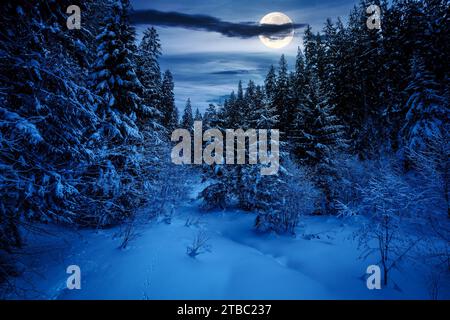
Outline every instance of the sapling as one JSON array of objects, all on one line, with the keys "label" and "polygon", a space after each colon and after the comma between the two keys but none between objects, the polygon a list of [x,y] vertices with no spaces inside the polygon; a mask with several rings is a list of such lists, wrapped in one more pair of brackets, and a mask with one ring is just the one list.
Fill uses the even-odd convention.
[{"label": "sapling", "polygon": [[209,238],[207,234],[204,230],[200,230],[196,235],[193,240],[192,244],[187,247],[187,253],[190,257],[195,258],[199,255],[203,253],[210,252],[210,245],[208,244]]},{"label": "sapling", "polygon": [[397,268],[400,261],[406,257],[419,240],[418,238],[414,239],[402,232],[402,228],[407,220],[409,207],[414,202],[415,196],[405,181],[390,168],[382,168],[378,173],[371,178],[366,186],[361,188],[363,199],[362,210],[368,213],[369,219],[356,234],[359,240],[359,248],[363,250],[362,257],[366,258],[374,254],[378,254],[379,261],[384,275],[384,285],[388,285],[389,273],[393,268]]}]

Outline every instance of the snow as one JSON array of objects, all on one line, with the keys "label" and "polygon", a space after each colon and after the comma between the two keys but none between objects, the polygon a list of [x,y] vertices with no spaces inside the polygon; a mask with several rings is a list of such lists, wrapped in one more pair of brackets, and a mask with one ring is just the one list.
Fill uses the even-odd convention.
[{"label": "snow", "polygon": [[[17,281],[19,288],[31,280],[35,289],[34,293],[27,291],[28,298],[63,299],[428,299],[426,280],[419,265],[403,265],[402,272],[393,271],[394,284],[380,290],[367,290],[365,275],[367,266],[377,263],[375,259],[361,260],[353,236],[356,226],[362,222],[360,216],[343,219],[327,216],[303,217],[296,237],[257,233],[253,227],[255,216],[238,210],[217,211],[205,213],[199,210],[199,201],[194,199],[201,188],[198,184],[193,189],[190,201],[177,208],[169,224],[166,219],[140,224],[137,230],[138,236],[123,250],[118,249],[121,240],[115,237],[119,229],[74,231],[46,225],[47,233],[54,235],[49,239],[47,234],[39,236],[29,234],[27,251],[34,252],[25,265],[29,268]],[[208,235],[210,251],[193,258],[186,255],[186,249],[201,229]],[[78,265],[81,269],[81,290],[67,290],[66,285],[68,265]],[[440,298],[450,298],[450,290],[442,290]],[[188,217],[193,224],[186,226]]]},{"label": "snow", "polygon": [[34,124],[30,122],[26,119],[22,117],[18,114],[14,112],[8,111],[7,109],[0,107],[0,115],[5,121],[0,121],[0,128],[4,127],[9,126],[13,123],[15,124],[15,127],[18,132],[27,136],[29,143],[36,144],[43,141],[43,139],[39,131]]}]

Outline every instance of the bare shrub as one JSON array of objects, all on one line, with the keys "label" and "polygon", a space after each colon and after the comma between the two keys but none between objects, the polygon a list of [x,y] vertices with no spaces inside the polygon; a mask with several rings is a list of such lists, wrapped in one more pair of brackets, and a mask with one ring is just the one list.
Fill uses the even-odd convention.
[{"label": "bare shrub", "polygon": [[392,269],[397,268],[400,261],[407,257],[420,238],[409,236],[407,232],[403,232],[408,223],[410,207],[414,202],[415,196],[410,187],[398,173],[395,169],[383,164],[369,181],[367,185],[361,187],[361,191],[363,198],[360,210],[365,213],[369,219],[356,234],[359,241],[359,248],[362,249],[362,257],[366,258],[373,254],[377,254],[384,274],[384,285],[388,284],[389,273]]},{"label": "bare shrub", "polygon": [[192,242],[192,244],[187,247],[187,255],[193,258],[195,258],[199,255],[211,251],[211,247],[208,243],[209,241],[209,237],[205,231],[201,229],[195,236]]},{"label": "bare shrub", "polygon": [[121,238],[121,244],[119,245],[119,249],[126,249],[130,242],[134,240],[138,237],[138,234],[135,227],[135,219],[131,218],[121,226],[121,229],[117,236]]}]

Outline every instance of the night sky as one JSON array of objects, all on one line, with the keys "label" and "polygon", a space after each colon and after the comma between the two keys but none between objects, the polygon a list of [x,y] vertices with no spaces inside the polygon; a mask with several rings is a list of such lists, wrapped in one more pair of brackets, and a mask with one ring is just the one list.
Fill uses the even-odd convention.
[{"label": "night sky", "polygon": [[[271,64],[277,64],[281,54],[285,53],[290,68],[293,67],[298,46],[302,47],[303,24],[310,24],[315,32],[320,31],[328,17],[334,20],[339,16],[345,21],[356,0],[208,0],[171,1],[165,0],[131,0],[135,10],[153,10],[148,19],[157,23],[136,25],[139,39],[143,30],[150,25],[154,25],[160,36],[163,52],[160,62],[162,71],[170,69],[174,76],[176,104],[179,110],[183,110],[187,98],[191,99],[194,110],[198,107],[203,112],[210,103],[221,103],[224,97],[237,88],[238,80],[243,80],[244,84],[250,79],[261,85]],[[260,21],[263,16],[274,11],[281,12],[289,16],[297,27],[293,41],[286,47],[279,49],[271,49],[262,44],[258,37],[252,35],[253,31],[251,25]],[[166,12],[173,12],[173,14],[165,16]]]}]

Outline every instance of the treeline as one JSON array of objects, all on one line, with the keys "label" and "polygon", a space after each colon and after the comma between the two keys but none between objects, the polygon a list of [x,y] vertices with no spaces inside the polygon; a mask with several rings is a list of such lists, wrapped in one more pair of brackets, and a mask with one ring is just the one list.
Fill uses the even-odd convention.
[{"label": "treeline", "polygon": [[[298,217],[292,211],[293,202],[318,194],[309,212],[324,214],[336,214],[347,207],[342,203],[358,194],[356,181],[350,188],[344,185],[350,181],[345,171],[357,171],[357,167],[349,168],[342,162],[344,157],[370,161],[392,156],[401,164],[403,172],[412,169],[423,172],[431,170],[440,184],[439,198],[444,200],[449,215],[448,137],[449,127],[449,65],[447,55],[450,43],[448,2],[441,0],[412,1],[408,0],[388,1],[363,1],[352,9],[346,25],[339,19],[335,22],[327,20],[321,33],[314,34],[309,26],[305,31],[303,42],[304,51],[299,50],[294,71],[289,72],[285,57],[281,57],[278,68],[271,67],[262,87],[250,81],[244,90],[242,82],[221,107],[209,106],[204,116],[206,126],[223,128],[277,128],[281,130],[282,165],[294,171],[282,170],[277,178],[258,176],[258,169],[248,165],[234,166],[221,165],[207,171],[207,178],[213,182],[202,193],[208,207],[237,205],[242,209],[260,211],[256,224],[274,230],[291,231]],[[368,16],[365,10],[371,3],[381,7],[381,30],[369,29],[366,24]],[[427,163],[427,169],[417,168],[418,162]],[[307,180],[297,178],[299,169],[303,177],[306,171]],[[287,216],[292,216],[293,224],[286,223]],[[260,221],[269,221],[269,226],[265,225]],[[298,188],[302,189],[303,195],[299,195]]]},{"label": "treeline", "polygon": [[[132,218],[136,208],[147,205],[152,209],[151,203],[162,197],[161,184],[169,175],[161,160],[167,153],[168,131],[178,122],[173,93],[174,84],[170,70],[161,75],[158,63],[161,47],[155,29],[147,29],[137,46],[135,30],[129,22],[130,4],[128,0],[76,1],[32,1],[6,1],[0,14],[0,237],[0,282],[11,272],[13,258],[4,253],[13,253],[24,244],[19,231],[37,221],[48,221],[94,227],[104,227]],[[68,16],[65,11],[71,4],[81,7],[81,30],[69,30],[66,25]]]}]

